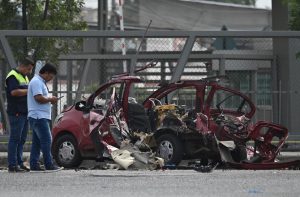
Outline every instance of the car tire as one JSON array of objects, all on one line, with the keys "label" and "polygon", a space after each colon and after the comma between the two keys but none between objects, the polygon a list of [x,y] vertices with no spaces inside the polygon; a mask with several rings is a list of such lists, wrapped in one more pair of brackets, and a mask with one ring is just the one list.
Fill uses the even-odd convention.
[{"label": "car tire", "polygon": [[176,164],[176,165],[182,160],[183,156],[183,145],[178,136],[176,136],[172,134],[163,134],[158,137],[156,141],[157,141],[157,153],[158,157],[164,158],[165,164]]},{"label": "car tire", "polygon": [[53,143],[52,153],[54,158],[58,165],[62,166],[66,168],[71,168],[78,167],[82,161],[80,151],[79,153],[77,142],[75,138],[71,135],[70,134],[66,134],[66,135],[59,136]]}]

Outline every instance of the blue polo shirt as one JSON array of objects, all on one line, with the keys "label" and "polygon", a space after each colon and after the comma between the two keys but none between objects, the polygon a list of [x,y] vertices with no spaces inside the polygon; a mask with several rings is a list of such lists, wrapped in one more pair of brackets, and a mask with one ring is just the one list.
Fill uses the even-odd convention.
[{"label": "blue polo shirt", "polygon": [[35,75],[30,82],[28,88],[27,100],[28,106],[28,117],[30,117],[36,119],[41,119],[43,118],[51,120],[51,102],[42,104],[36,101],[34,97],[35,96],[40,94],[41,95],[48,98],[49,94],[48,89],[46,85],[46,81],[40,76],[39,75]]}]

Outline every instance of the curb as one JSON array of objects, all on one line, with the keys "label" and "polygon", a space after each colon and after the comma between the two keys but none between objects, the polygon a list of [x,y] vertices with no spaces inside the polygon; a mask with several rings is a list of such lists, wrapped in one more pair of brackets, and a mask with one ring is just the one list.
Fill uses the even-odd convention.
[{"label": "curb", "polygon": [[[277,159],[281,161],[296,160],[300,160],[300,152],[281,152],[277,157]],[[6,168],[7,166],[7,152],[0,152],[0,169]],[[23,159],[25,163],[29,164],[30,152],[24,152],[23,155]],[[90,163],[89,160],[84,160],[82,165],[88,165],[89,167]],[[93,164],[95,163],[93,160]],[[86,163],[88,164],[85,164]]]}]

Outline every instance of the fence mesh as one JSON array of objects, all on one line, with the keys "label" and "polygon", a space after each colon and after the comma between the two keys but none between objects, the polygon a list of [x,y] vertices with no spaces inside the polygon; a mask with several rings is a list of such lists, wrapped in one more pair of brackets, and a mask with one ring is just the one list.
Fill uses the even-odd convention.
[{"label": "fence mesh", "polygon": [[[196,80],[205,77],[213,76],[221,74],[221,65],[225,68],[224,73],[229,77],[230,81],[229,85],[235,89],[244,93],[250,97],[258,107],[256,115],[256,120],[268,120],[273,121],[272,110],[273,98],[286,99],[298,95],[297,91],[287,92],[284,88],[276,90],[272,85],[271,60],[267,58],[265,59],[255,59],[252,55],[271,55],[273,50],[272,38],[197,38],[190,53],[220,55],[237,55],[228,59],[224,56],[224,65],[222,65],[222,60],[218,58],[206,58],[197,60],[189,58],[180,79],[183,80]],[[76,102],[76,97],[80,92],[80,99],[88,97],[100,84],[104,83],[114,75],[124,72],[124,63],[129,71],[130,61],[119,59],[117,60],[92,60],[90,66],[87,71],[87,76],[85,81],[81,81],[85,71],[85,60],[59,61],[59,71],[57,77],[57,91],[53,91],[53,81],[49,83],[49,88],[52,94],[59,96],[65,96],[54,107],[56,113],[53,115],[53,119],[58,114],[66,107]],[[165,54],[181,54],[187,40],[186,38],[179,37],[177,38],[147,38],[143,40],[140,38],[126,38],[125,43],[126,53],[131,54],[137,54],[150,53],[159,55],[161,57]],[[140,72],[137,75],[143,78],[146,83],[135,85],[135,96],[140,103],[155,90],[159,87],[159,83],[164,82],[169,82],[177,65],[178,59],[174,58],[167,59],[158,57],[156,66]],[[122,54],[122,39],[108,38],[105,41],[106,45],[105,54]],[[97,53],[93,45],[89,45],[98,39],[86,39],[82,52],[93,52]],[[4,68],[7,63],[2,61],[1,79],[3,83],[8,70]],[[136,64],[136,68],[140,68],[151,60],[138,60]],[[291,43],[291,48],[296,52],[299,48],[299,40],[295,44]],[[180,96],[181,102],[186,103],[190,102],[190,97]],[[79,90],[80,82],[83,83],[83,89]],[[5,104],[6,100],[4,91],[2,92]],[[238,58],[250,56],[252,58]],[[4,90],[4,85],[2,82],[2,90]],[[70,65],[72,70],[67,70]],[[3,119],[1,115],[2,122],[3,124]]]}]

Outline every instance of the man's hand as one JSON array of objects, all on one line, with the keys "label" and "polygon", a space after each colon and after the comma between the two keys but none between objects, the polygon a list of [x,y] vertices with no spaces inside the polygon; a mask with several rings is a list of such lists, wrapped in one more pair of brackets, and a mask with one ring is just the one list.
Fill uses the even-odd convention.
[{"label": "man's hand", "polygon": [[58,100],[59,99],[55,96],[51,96],[53,97],[49,97],[49,102],[52,104],[56,104]]}]

